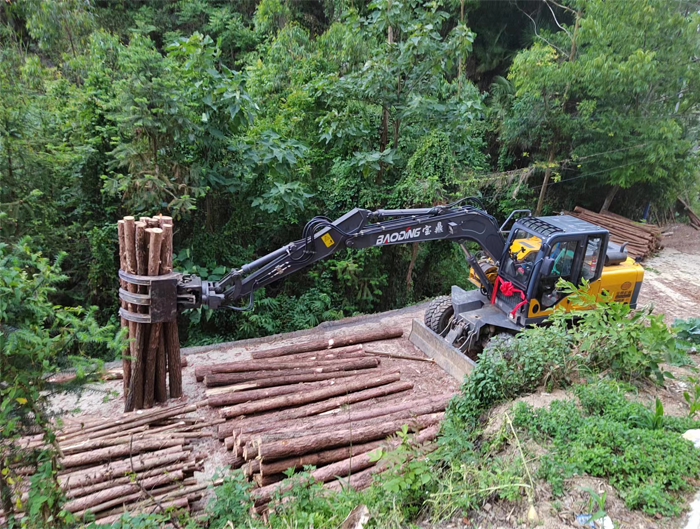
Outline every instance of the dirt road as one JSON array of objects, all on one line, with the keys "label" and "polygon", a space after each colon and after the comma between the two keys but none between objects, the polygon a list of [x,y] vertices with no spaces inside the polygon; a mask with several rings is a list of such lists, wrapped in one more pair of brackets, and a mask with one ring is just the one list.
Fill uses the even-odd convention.
[{"label": "dirt road", "polygon": [[676,318],[700,317],[700,232],[686,225],[678,225],[667,228],[663,241],[664,248],[657,255],[644,261],[645,275],[638,305],[652,304],[656,314],[665,314],[665,322],[671,325]]}]

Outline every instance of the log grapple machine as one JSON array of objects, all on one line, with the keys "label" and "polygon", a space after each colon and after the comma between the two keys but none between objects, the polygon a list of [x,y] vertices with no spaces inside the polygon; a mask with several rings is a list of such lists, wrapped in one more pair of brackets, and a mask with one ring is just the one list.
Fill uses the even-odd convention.
[{"label": "log grapple machine", "polygon": [[[628,256],[625,247],[611,243],[606,229],[568,215],[533,217],[528,210],[515,210],[501,227],[476,198],[467,198],[453,204],[428,208],[371,211],[355,208],[334,221],[318,216],[307,223],[300,239],[231,271],[218,281],[205,281],[194,275],[173,273],[166,276],[136,276],[120,271],[120,277],[126,281],[149,286],[150,293],[141,297],[139,303],[150,305],[150,315],[141,315],[146,323],[171,320],[178,311],[203,307],[214,309],[251,310],[256,290],[296,272],[345,248],[356,249],[448,239],[459,244],[470,267],[469,281],[477,288],[469,290],[452,285],[451,295],[435,298],[425,312],[424,322],[412,330],[420,336],[414,341],[431,358],[440,353],[474,359],[492,336],[503,332],[514,333],[530,325],[543,323],[557,306],[572,308],[567,296],[556,288],[560,278],[579,285],[585,279],[590,292],[598,296],[605,292],[612,294],[614,300],[636,306],[643,278],[643,267]],[[467,241],[476,243],[481,250],[472,253],[466,246]],[[120,289],[120,295],[129,297],[129,293]],[[133,295],[124,300],[134,303]]]}]

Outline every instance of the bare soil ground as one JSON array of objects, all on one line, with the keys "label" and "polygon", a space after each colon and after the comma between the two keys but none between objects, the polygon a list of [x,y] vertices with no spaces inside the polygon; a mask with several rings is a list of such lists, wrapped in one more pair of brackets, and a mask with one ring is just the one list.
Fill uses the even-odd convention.
[{"label": "bare soil ground", "polygon": [[664,314],[666,323],[672,325],[674,318],[700,317],[700,232],[687,225],[673,225],[665,228],[663,242],[664,247],[658,254],[644,261],[645,275],[643,284],[640,294],[639,305],[652,304],[655,312]]}]

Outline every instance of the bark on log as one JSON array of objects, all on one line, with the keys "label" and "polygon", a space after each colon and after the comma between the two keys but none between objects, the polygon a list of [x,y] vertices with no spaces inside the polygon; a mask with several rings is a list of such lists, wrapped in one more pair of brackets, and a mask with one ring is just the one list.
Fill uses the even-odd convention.
[{"label": "bark on log", "polygon": [[236,405],[221,409],[220,413],[222,417],[229,418],[254,413],[304,404],[330,398],[335,396],[388,384],[399,380],[400,374],[392,374],[383,376],[367,377],[363,380],[354,380],[346,382],[338,381],[337,385],[297,394],[289,394]]},{"label": "bark on log", "polygon": [[310,432],[319,433],[339,428],[359,428],[383,422],[391,422],[401,420],[410,421],[413,417],[431,414],[444,411],[448,400],[444,400],[413,406],[409,409],[405,409],[385,415],[353,420],[350,415],[343,413],[338,416],[311,423],[300,422],[285,427],[277,428],[256,433],[242,433],[235,436],[235,443],[240,446],[255,439],[259,441],[266,442],[277,439],[298,437],[306,435]]},{"label": "bark on log", "polygon": [[[160,346],[161,323],[151,323],[144,374],[144,408],[151,408],[155,401],[155,394],[157,371],[157,358]],[[162,238],[163,231],[159,228],[148,228],[146,232],[149,238],[147,275],[151,276],[155,276],[159,275]]]},{"label": "bark on log", "polygon": [[[301,455],[321,450],[355,443],[359,444],[385,438],[399,430],[407,422],[402,420],[356,429],[345,429],[288,440],[277,441],[259,445],[258,454],[262,461],[278,459]],[[434,413],[434,414],[419,416],[408,421],[410,431],[416,431],[440,422],[444,416],[444,413]]]},{"label": "bark on log", "polygon": [[318,351],[313,351],[302,353],[296,353],[279,357],[274,357],[259,359],[255,361],[264,362],[293,361],[299,360],[303,361],[316,359],[321,360],[328,359],[326,360],[347,358],[363,356],[363,344],[356,344],[350,346],[340,347],[332,349],[325,349]]},{"label": "bark on log", "polygon": [[74,499],[64,504],[63,508],[71,512],[83,511],[87,509],[93,510],[94,506],[97,506],[115,498],[119,498],[140,491],[142,486],[146,490],[150,490],[176,481],[180,481],[184,479],[184,475],[181,469],[177,471],[164,473],[153,477],[143,479],[135,478],[139,481],[115,486],[111,488],[99,491],[80,498]]},{"label": "bark on log", "polygon": [[167,438],[150,440],[148,439],[140,440],[129,443],[103,448],[64,457],[60,459],[61,465],[65,468],[73,467],[100,462],[127,456],[174,446],[182,446],[185,442],[184,438]]},{"label": "bark on log", "polygon": [[138,411],[124,417],[94,425],[70,434],[57,436],[59,442],[71,439],[85,438],[92,437],[92,438],[101,437],[116,432],[122,431],[128,428],[132,428],[196,411],[197,405],[180,404],[171,407],[158,409],[147,412]]},{"label": "bark on log", "polygon": [[[164,336],[165,353],[167,357],[168,372],[169,392],[171,398],[178,398],[182,396],[182,370],[178,366],[179,359],[181,358],[177,321],[163,323],[162,331]],[[172,272],[173,246],[173,226],[171,217],[161,217],[160,220],[161,229],[163,229],[163,242],[161,250],[161,274],[166,274]]]},{"label": "bark on log", "polygon": [[207,376],[211,374],[228,373],[240,373],[245,374],[251,372],[295,370],[298,369],[307,369],[330,366],[361,360],[365,359],[364,354],[359,358],[336,358],[319,360],[287,361],[259,361],[254,360],[250,361],[241,361],[196,367],[195,372],[196,380],[201,382]]},{"label": "bark on log", "polygon": [[66,498],[71,499],[78,498],[120,485],[128,484],[133,482],[134,477],[141,480],[166,473],[180,471],[186,474],[193,472],[195,467],[192,463],[183,462],[152,469],[137,473],[132,475],[114,478],[110,481],[106,481],[83,487],[72,488],[65,491]]},{"label": "bark on log", "polygon": [[[125,222],[123,219],[118,221],[117,225],[118,231],[119,258],[120,262],[120,269],[125,271],[127,270],[126,259],[125,230]],[[128,343],[122,353],[123,390],[124,399],[128,390],[131,363],[130,348]],[[120,321],[121,327],[129,329],[130,322],[121,316]],[[128,284],[125,280],[120,280],[120,287],[128,291]],[[130,305],[122,300],[119,307],[128,309]]]},{"label": "bark on log", "polygon": [[[332,379],[336,378],[351,377],[359,375],[365,376],[369,376],[374,372],[369,370],[355,370],[351,371],[340,371],[325,373],[316,373],[300,374],[281,376],[273,376],[273,372],[267,372],[270,378],[255,379],[246,383],[247,389],[255,389],[307,382],[313,382]],[[215,374],[205,377],[205,384],[208,387],[215,387],[230,384],[225,377],[235,376],[237,374]]]},{"label": "bark on log", "polygon": [[[266,423],[272,423],[305,417],[331,409],[346,404],[350,404],[411,389],[413,384],[409,382],[398,382],[354,393],[350,395],[338,397],[324,401],[322,406],[318,403],[313,403],[297,408],[268,413],[264,415]],[[218,427],[218,438],[223,439],[232,435],[234,429],[241,431],[251,425],[261,425],[260,417],[256,416],[248,418],[238,419],[234,421],[228,421]],[[384,375],[399,374],[395,370],[394,372],[383,373]]]},{"label": "bark on log", "polygon": [[246,391],[237,391],[226,393],[222,393],[210,396],[207,400],[207,404],[211,407],[219,407],[257,400],[292,393],[317,389],[328,386],[332,381],[320,381],[316,383],[306,383],[265,388]]},{"label": "bark on log", "polygon": [[263,475],[274,474],[281,473],[288,469],[298,469],[307,466],[314,466],[318,467],[339,461],[374,450],[382,445],[383,441],[373,441],[373,442],[327,450],[298,457],[283,459],[266,463],[260,463],[259,459],[250,462],[250,469]]},{"label": "bark on log", "polygon": [[287,377],[299,375],[330,373],[335,373],[341,371],[349,371],[365,369],[370,369],[379,366],[380,362],[377,358],[362,358],[332,361],[322,364],[317,367],[312,366],[300,368],[286,368],[275,370],[263,370],[242,372],[226,373],[214,373],[204,376],[206,386],[216,386],[241,383],[274,377]]},{"label": "bark on log", "polygon": [[431,363],[435,363],[434,359],[427,357],[421,357],[413,355],[409,355],[392,353],[367,349],[365,349],[366,354],[371,355],[375,355],[379,356],[413,361],[417,361]]},{"label": "bark on log", "polygon": [[[148,330],[146,324],[136,323],[134,339],[135,342],[134,359],[132,367],[132,375],[130,381],[129,390],[125,400],[125,411],[129,411],[143,408],[143,393],[145,360],[148,337]],[[147,275],[147,257],[146,224],[142,222],[135,223],[135,255],[136,273],[139,275]],[[138,287],[138,293],[146,293],[145,287]],[[139,312],[144,312],[145,307],[139,306]]]},{"label": "bark on log", "polygon": [[253,351],[251,355],[253,359],[258,359],[275,357],[298,353],[328,349],[369,342],[397,338],[403,336],[403,331],[399,328],[389,328],[380,330],[359,332],[346,336],[341,336],[329,339],[320,339],[298,344],[294,344],[261,351]]},{"label": "bark on log", "polygon": [[[132,472],[131,461],[118,461],[92,467],[88,469],[58,477],[63,490],[83,487],[108,481],[115,477],[120,477]],[[178,447],[172,447],[167,449],[141,454],[133,457],[133,471],[138,472],[175,463],[187,459],[191,452],[182,450]]]}]

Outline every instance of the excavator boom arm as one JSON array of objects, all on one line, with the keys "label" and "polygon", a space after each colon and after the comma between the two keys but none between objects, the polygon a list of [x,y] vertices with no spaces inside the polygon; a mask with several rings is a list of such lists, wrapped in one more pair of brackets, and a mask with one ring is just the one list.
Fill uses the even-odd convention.
[{"label": "excavator boom arm", "polygon": [[[184,276],[178,285],[178,309],[206,306],[213,309],[223,307],[239,310],[252,308],[253,294],[256,290],[325,258],[343,248],[364,248],[447,239],[459,243],[470,241],[478,243],[486,254],[496,263],[500,260],[504,251],[505,243],[495,219],[483,210],[472,206],[439,206],[431,208],[371,211],[356,208],[334,221],[321,217],[313,218],[304,229],[303,238],[287,245],[237,269],[232,270],[218,282],[204,282],[194,276]],[[248,299],[248,306],[240,307],[232,304],[242,299]],[[476,262],[469,262],[473,268]]]}]

